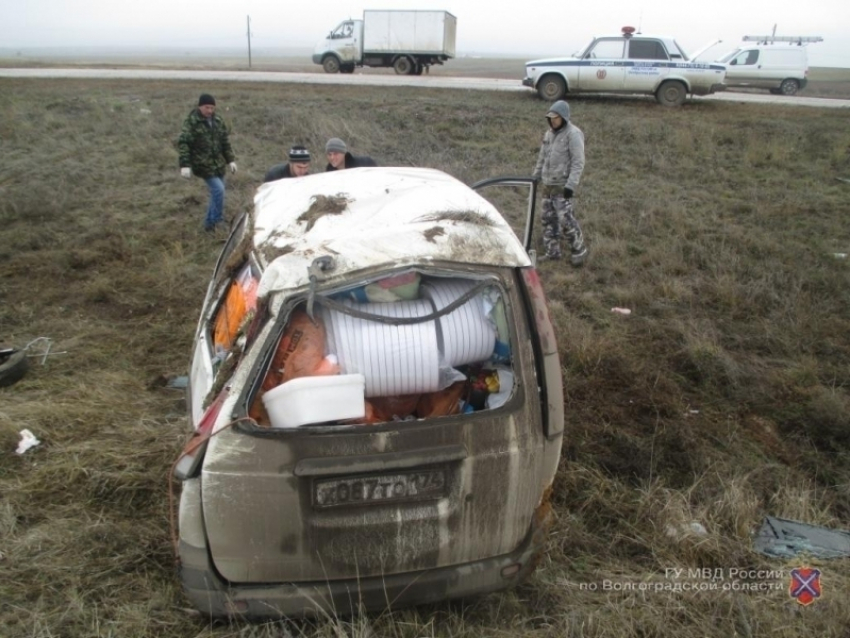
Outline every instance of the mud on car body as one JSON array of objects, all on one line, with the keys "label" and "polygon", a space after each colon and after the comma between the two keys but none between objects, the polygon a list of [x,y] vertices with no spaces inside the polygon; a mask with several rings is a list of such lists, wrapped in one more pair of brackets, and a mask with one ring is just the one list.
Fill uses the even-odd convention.
[{"label": "mud on car body", "polygon": [[[564,417],[560,359],[542,287],[525,247],[493,204],[466,185],[437,170],[407,168],[361,168],[274,182],[259,187],[252,210],[238,222],[216,266],[196,331],[188,401],[194,433],[175,467],[182,484],[179,511],[179,569],[186,593],[194,605],[212,617],[276,618],[390,608],[489,592],[513,586],[530,574],[544,546],[550,511],[548,500],[560,456]],[[288,385],[309,384],[307,394],[271,401],[271,395]],[[359,381],[354,398],[342,379]],[[533,179],[512,183],[532,189]]]},{"label": "mud on car body", "polygon": [[587,93],[642,94],[654,96],[659,103],[666,106],[677,106],[684,102],[688,94],[705,95],[725,90],[725,64],[693,62],[672,37],[636,34],[633,27],[624,27],[620,35],[595,37],[582,52],[572,57],[534,60],[526,63],[526,72],[522,84],[536,90],[540,96],[548,101],[562,99],[566,94]]}]

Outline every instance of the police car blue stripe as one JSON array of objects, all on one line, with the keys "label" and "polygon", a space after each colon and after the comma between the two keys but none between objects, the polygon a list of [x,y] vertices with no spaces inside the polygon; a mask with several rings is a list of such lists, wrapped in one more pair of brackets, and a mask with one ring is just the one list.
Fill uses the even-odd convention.
[{"label": "police car blue stripe", "polygon": [[585,66],[590,67],[647,67],[670,68],[699,69],[705,69],[719,71],[725,71],[726,67],[722,65],[706,63],[645,60],[613,60],[609,61],[577,60],[572,59],[570,60],[551,60],[527,63],[525,67],[581,67]]}]

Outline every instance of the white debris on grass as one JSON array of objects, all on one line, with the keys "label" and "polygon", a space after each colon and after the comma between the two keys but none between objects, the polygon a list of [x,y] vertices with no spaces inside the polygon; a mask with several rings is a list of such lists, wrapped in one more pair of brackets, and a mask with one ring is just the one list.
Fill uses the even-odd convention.
[{"label": "white debris on grass", "polygon": [[30,430],[25,429],[20,431],[21,439],[16,450],[17,455],[24,454],[27,450],[40,444],[40,442]]}]

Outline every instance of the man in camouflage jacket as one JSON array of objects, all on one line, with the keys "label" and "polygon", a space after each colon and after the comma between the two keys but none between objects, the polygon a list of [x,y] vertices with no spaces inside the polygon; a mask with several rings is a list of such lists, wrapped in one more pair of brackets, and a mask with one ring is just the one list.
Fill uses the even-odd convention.
[{"label": "man in camouflage jacket", "polygon": [[235,156],[229,140],[229,130],[223,119],[215,114],[216,106],[215,100],[210,94],[202,94],[199,99],[198,107],[192,110],[184,121],[178,143],[181,174],[184,178],[190,178],[193,174],[205,180],[209,190],[210,198],[204,225],[205,230],[211,232],[218,224],[223,222],[225,187],[224,181],[225,169],[229,168],[232,174],[236,172]]},{"label": "man in camouflage jacket", "polygon": [[570,243],[572,266],[580,266],[585,262],[588,253],[581,228],[574,214],[573,197],[585,165],[584,140],[583,132],[570,122],[570,109],[566,101],[560,100],[552,105],[546,115],[550,129],[545,133],[532,176],[541,183],[543,236],[546,252],[544,259],[561,259],[560,237],[564,234]]}]

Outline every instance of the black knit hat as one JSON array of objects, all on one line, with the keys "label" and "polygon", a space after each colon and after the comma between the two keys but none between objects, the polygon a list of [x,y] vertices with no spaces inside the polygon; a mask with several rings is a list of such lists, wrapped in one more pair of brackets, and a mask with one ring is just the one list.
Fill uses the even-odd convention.
[{"label": "black knit hat", "polygon": [[204,93],[199,97],[198,106],[209,105],[215,105],[216,101],[212,95]]},{"label": "black knit hat", "polygon": [[300,145],[295,145],[290,148],[288,156],[288,159],[293,162],[310,162],[311,158],[309,150],[305,147]]}]

